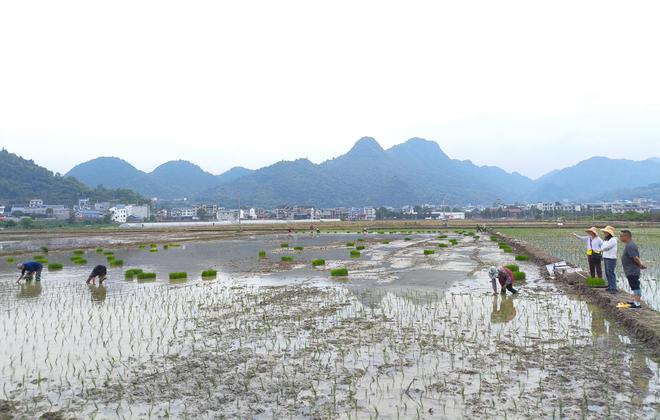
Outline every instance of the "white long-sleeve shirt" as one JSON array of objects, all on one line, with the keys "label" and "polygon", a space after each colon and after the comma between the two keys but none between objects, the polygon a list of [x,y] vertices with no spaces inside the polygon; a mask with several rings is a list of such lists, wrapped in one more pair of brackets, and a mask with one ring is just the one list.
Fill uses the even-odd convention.
[{"label": "white long-sleeve shirt", "polygon": [[617,238],[613,237],[608,240],[604,240],[601,248],[603,253],[603,258],[610,259],[617,259],[618,243]]},{"label": "white long-sleeve shirt", "polygon": [[580,239],[585,242],[585,248],[587,251],[591,249],[595,252],[601,252],[602,248],[603,240],[599,237],[592,238],[592,237],[588,235],[586,236],[576,236]]}]

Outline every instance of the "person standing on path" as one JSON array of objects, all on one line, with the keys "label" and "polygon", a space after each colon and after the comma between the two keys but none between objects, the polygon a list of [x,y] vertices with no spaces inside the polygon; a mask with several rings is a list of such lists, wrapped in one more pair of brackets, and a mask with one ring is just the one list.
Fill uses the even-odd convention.
[{"label": "person standing on path", "polygon": [[630,287],[633,293],[633,302],[628,302],[632,309],[637,309],[641,308],[641,288],[640,284],[641,270],[647,268],[640,258],[640,253],[638,248],[632,239],[632,234],[630,230],[622,230],[620,236],[621,241],[625,244],[625,246],[622,257],[622,265]]},{"label": "person standing on path", "polygon": [[573,236],[585,242],[586,249],[586,253],[588,261],[590,276],[595,277],[602,278],[602,246],[603,242],[599,235],[596,226],[586,230],[587,236],[580,236],[574,233]]},{"label": "person standing on path", "polygon": [[607,280],[607,291],[611,293],[617,293],[617,282],[615,270],[617,262],[618,242],[615,236],[616,234],[614,227],[610,226],[607,226],[603,229],[600,230],[605,234],[605,237],[601,249],[602,249],[605,272]]},{"label": "person standing on path", "polygon": [[29,262],[25,262],[17,265],[17,269],[21,270],[21,274],[16,283],[19,283],[21,279],[25,278],[27,282],[28,281],[32,280],[32,276],[35,275],[35,280],[40,283],[41,278],[41,274],[43,269],[43,265],[38,262],[31,261]]}]

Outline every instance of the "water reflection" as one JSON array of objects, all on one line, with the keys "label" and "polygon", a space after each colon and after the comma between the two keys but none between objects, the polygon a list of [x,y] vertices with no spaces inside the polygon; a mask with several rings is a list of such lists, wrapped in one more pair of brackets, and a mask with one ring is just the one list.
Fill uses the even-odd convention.
[{"label": "water reflection", "polygon": [[90,291],[92,301],[97,302],[101,302],[105,301],[107,293],[107,289],[105,285],[98,285],[98,286],[90,284],[88,287]]},{"label": "water reflection", "polygon": [[593,337],[602,339],[608,335],[607,326],[605,320],[605,315],[603,310],[596,306],[592,304],[586,304],[589,310],[591,315],[591,330]]},{"label": "water reflection", "polygon": [[506,323],[511,321],[515,318],[516,314],[516,310],[514,304],[513,298],[508,296],[502,296],[501,301],[499,303],[500,298],[499,294],[493,296],[492,308],[491,317],[491,323],[495,324],[498,323]]},{"label": "water reflection", "polygon": [[20,290],[18,294],[18,298],[24,299],[35,298],[41,294],[42,290],[41,282],[25,282],[20,285]]}]

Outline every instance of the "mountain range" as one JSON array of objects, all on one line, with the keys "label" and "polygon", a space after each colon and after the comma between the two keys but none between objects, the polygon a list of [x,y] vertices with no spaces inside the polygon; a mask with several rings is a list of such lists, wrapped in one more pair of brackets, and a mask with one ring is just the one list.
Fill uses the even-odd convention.
[{"label": "mountain range", "polygon": [[239,199],[243,205],[270,207],[286,204],[321,206],[402,205],[415,203],[488,204],[498,200],[505,202],[522,201],[586,200],[621,197],[635,189],[643,196],[658,197],[658,188],[650,185],[660,182],[660,159],[655,158],[639,161],[593,157],[570,167],[554,171],[536,180],[492,166],[478,166],[469,161],[452,159],[444,153],[436,142],[415,138],[385,150],[373,138],[363,137],[345,154],[318,164],[305,159],[284,161],[256,170],[237,167],[219,175],[210,174],[191,162],[179,160],[165,163],[149,173],[141,171],[121,159],[114,157],[101,157],[75,166],[66,176],[76,178],[90,187],[103,186],[117,188],[128,188],[146,196],[167,199],[188,198],[196,201],[219,202],[226,206],[235,206]]}]

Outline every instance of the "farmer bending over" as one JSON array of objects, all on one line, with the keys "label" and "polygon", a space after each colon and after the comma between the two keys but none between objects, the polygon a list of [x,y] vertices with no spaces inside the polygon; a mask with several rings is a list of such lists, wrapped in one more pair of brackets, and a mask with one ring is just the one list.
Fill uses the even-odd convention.
[{"label": "farmer bending over", "polygon": [[95,284],[95,280],[97,276],[99,279],[99,285],[101,285],[105,279],[107,274],[107,270],[106,266],[102,265],[96,265],[90,274],[86,282],[88,284],[93,283],[91,284]]},{"label": "farmer bending over", "polygon": [[36,274],[35,279],[40,282],[41,278],[41,274],[43,269],[43,265],[39,262],[29,261],[31,262],[26,262],[18,264],[17,267],[18,270],[21,270],[21,274],[16,283],[19,283],[21,279],[25,278],[27,282],[28,281],[32,280],[32,276]]},{"label": "farmer bending over", "polygon": [[514,294],[519,292],[513,288],[514,278],[514,273],[509,269],[505,267],[502,267],[498,269],[493,266],[489,268],[488,274],[491,280],[493,291],[496,295],[497,291],[496,278],[499,282],[501,287],[501,293],[505,295],[507,290]]}]

